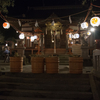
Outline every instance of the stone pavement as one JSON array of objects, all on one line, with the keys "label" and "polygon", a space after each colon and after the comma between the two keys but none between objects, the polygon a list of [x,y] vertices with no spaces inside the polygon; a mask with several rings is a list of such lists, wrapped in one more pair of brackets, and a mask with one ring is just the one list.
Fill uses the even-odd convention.
[{"label": "stone pavement", "polygon": [[[2,60],[0,60],[0,72],[10,72],[10,64],[8,63],[4,63],[4,61]],[[59,65],[59,72],[57,73],[62,73],[66,74],[69,73],[69,65]],[[23,65],[23,73],[31,73],[32,72],[31,65]],[[92,73],[93,67],[94,66],[84,66],[83,69],[83,73]],[[44,71],[46,71],[46,66],[44,66]]]}]

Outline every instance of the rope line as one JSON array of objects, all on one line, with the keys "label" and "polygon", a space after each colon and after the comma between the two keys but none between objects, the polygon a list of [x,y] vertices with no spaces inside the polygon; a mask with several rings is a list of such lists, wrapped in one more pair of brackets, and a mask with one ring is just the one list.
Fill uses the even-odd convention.
[{"label": "rope line", "polygon": [[[72,14],[65,16],[57,18],[53,18],[55,19],[64,18],[68,18],[66,17],[77,15],[82,13],[88,11],[84,21],[86,21],[87,17],[88,17],[90,12],[92,8],[91,7],[92,5],[96,7],[99,7],[100,9],[100,6],[98,6],[91,4],[91,6],[89,7],[90,8],[83,11],[73,14]],[[18,30],[14,25],[10,23],[12,27],[20,33],[21,31]],[[4,20],[8,22],[6,18],[1,14],[1,11],[0,14],[1,16],[0,17]],[[47,20],[48,20],[48,18],[46,19],[41,21],[37,23],[41,23],[46,21]],[[16,17],[15,19],[17,19]],[[52,18],[51,17],[51,19],[52,19]],[[32,22],[32,21],[31,20],[31,22]],[[34,23],[35,23],[35,22],[34,21]]]},{"label": "rope line", "polygon": [[92,2],[89,8],[86,16],[84,22],[86,21],[89,15],[91,10],[92,10]]},{"label": "rope line", "polygon": [[100,8],[100,6],[99,6],[92,4],[95,8],[96,7]]}]

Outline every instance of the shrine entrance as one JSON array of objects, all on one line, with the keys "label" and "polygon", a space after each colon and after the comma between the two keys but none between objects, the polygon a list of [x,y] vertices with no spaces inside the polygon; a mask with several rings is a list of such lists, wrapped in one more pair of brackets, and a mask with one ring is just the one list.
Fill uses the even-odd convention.
[{"label": "shrine entrance", "polygon": [[45,38],[45,48],[48,49],[46,48],[51,49],[49,48],[53,49],[53,53],[57,53],[57,49],[66,48],[66,34],[65,36],[64,31],[61,23],[59,22],[57,22],[53,24],[49,22],[47,23],[46,24]]}]

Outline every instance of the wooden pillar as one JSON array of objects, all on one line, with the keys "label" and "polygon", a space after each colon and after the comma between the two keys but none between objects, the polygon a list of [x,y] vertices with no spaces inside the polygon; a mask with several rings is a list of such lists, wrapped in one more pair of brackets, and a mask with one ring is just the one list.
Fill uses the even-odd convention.
[{"label": "wooden pillar", "polygon": [[44,34],[42,32],[41,37],[41,53],[43,54],[44,53],[43,50],[43,46],[44,38]]},{"label": "wooden pillar", "polygon": [[56,35],[54,33],[54,53],[56,53]]}]

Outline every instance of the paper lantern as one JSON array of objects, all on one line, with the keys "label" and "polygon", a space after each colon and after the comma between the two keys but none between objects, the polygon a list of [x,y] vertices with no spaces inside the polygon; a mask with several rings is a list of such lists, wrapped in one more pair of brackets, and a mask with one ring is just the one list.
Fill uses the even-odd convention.
[{"label": "paper lantern", "polygon": [[37,39],[37,36],[35,34],[34,39]]},{"label": "paper lantern", "polygon": [[91,17],[90,24],[94,27],[95,26],[99,26],[100,24],[100,18],[98,17],[93,17],[92,19]]},{"label": "paper lantern", "polygon": [[69,40],[72,40],[72,33],[69,33]]},{"label": "paper lantern", "polygon": [[24,39],[25,37],[23,33],[22,32],[19,36],[20,39]]},{"label": "paper lantern", "polygon": [[8,22],[4,22],[3,24],[3,28],[8,29],[10,28],[10,24]]},{"label": "paper lantern", "polygon": [[79,38],[79,34],[77,32],[75,35],[76,38]]},{"label": "paper lantern", "polygon": [[30,41],[33,42],[34,40],[34,36],[31,36]]},{"label": "paper lantern", "polygon": [[81,22],[81,27],[84,29],[89,27],[87,26],[89,26],[87,22],[83,22],[82,24]]},{"label": "paper lantern", "polygon": [[91,32],[87,32],[87,35],[91,35]]},{"label": "paper lantern", "polygon": [[77,33],[73,35],[72,34],[72,38],[77,39],[75,38],[79,38],[79,34]]},{"label": "paper lantern", "polygon": [[27,37],[27,39],[30,39],[30,37]]}]

